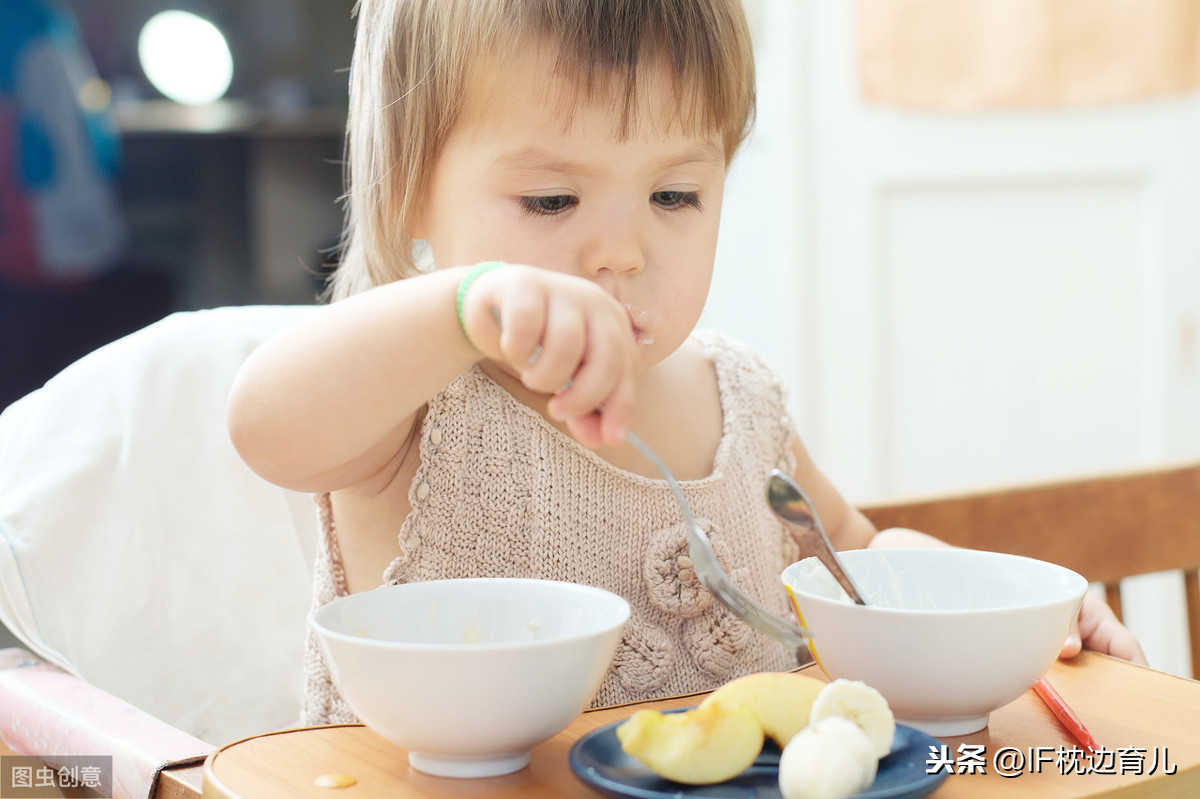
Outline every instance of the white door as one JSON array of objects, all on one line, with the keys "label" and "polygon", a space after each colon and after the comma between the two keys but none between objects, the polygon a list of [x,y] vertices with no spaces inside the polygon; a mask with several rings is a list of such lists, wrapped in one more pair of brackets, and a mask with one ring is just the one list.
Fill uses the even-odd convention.
[{"label": "white door", "polygon": [[[1200,98],[1194,96],[1098,109],[1012,113],[952,114],[904,111],[863,104],[856,85],[853,2],[762,0],[750,6],[759,46],[761,127],[731,176],[716,285],[706,321],[747,337],[777,364],[793,386],[793,405],[811,452],[848,497],[857,502],[1117,470],[1200,456]],[[1126,620],[1141,636],[1153,666],[1184,674],[1188,669],[1181,606],[1182,580],[1176,575],[1126,583]],[[1166,597],[1177,610],[1164,616],[1159,605]]]}]

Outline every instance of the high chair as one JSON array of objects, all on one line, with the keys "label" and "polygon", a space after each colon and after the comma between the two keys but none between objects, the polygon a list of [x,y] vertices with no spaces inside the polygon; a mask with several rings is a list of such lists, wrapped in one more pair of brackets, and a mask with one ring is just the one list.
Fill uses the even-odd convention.
[{"label": "high chair", "polygon": [[[285,491],[257,477],[240,461],[225,431],[225,402],[235,374],[249,352],[275,330],[313,310],[307,307],[239,307],[175,314],[90,354],[0,413],[0,619],[43,664],[16,649],[0,653],[0,734],[11,749],[28,751],[37,741],[10,740],[23,734],[58,744],[86,733],[87,755],[115,754],[116,795],[145,795],[146,765],[204,753],[215,744],[297,723],[302,699],[306,620],[311,604],[311,564],[316,538],[315,508],[309,496]],[[136,773],[121,773],[130,746],[141,747]],[[72,733],[55,740],[51,727],[65,719]]]},{"label": "high chair", "polygon": [[1108,604],[1121,619],[1121,579],[1158,571],[1183,570],[1192,671],[1200,674],[1200,528],[1200,464],[1192,465],[1018,487],[938,498],[877,505],[861,509],[878,528],[905,527],[928,533],[955,545],[1022,555],[1057,563],[1075,570],[1092,582],[1103,584]]}]

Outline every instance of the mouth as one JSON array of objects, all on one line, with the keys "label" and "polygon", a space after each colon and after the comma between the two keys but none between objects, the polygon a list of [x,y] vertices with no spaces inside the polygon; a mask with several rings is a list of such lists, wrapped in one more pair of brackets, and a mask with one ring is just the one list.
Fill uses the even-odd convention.
[{"label": "mouth", "polygon": [[629,317],[630,325],[636,341],[639,345],[649,346],[655,342],[653,336],[647,329],[650,324],[650,313],[646,309],[636,313],[630,303],[627,302],[623,304]]}]

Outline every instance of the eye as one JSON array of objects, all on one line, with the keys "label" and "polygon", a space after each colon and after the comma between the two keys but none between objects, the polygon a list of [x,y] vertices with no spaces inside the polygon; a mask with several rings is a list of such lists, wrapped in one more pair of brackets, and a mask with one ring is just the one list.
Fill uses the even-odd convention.
[{"label": "eye", "polygon": [[559,214],[567,210],[577,204],[578,199],[571,195],[546,195],[542,196],[523,196],[518,199],[523,210],[527,213],[535,215],[549,216]]},{"label": "eye", "polygon": [[662,209],[673,210],[688,208],[701,209],[702,203],[698,192],[671,190],[654,192],[651,196],[651,201]]}]

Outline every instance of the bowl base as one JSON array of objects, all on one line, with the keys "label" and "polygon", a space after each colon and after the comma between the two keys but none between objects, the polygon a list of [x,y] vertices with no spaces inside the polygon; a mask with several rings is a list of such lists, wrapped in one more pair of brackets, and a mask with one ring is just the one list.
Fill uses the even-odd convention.
[{"label": "bowl base", "polygon": [[989,714],[976,716],[958,717],[934,720],[924,719],[906,719],[896,718],[896,723],[908,726],[935,737],[955,737],[977,732],[985,728],[988,722]]},{"label": "bowl base", "polygon": [[528,751],[488,757],[464,757],[442,756],[409,751],[408,757],[410,765],[415,769],[434,776],[459,778],[480,778],[504,775],[517,771],[525,767],[530,762],[530,755]]}]

